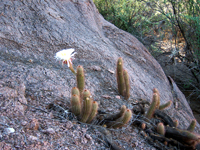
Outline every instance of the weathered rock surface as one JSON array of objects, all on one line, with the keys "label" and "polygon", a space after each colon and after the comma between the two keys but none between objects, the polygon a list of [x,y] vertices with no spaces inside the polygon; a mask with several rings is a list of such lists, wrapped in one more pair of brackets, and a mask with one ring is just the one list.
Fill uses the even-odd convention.
[{"label": "weathered rock surface", "polygon": [[[100,149],[106,147],[97,139],[98,132],[89,132],[87,125],[75,125],[68,130],[65,126],[66,122],[61,122],[54,120],[51,113],[46,110],[46,106],[50,103],[59,103],[66,109],[70,107],[70,96],[71,88],[76,86],[75,77],[67,67],[56,61],[54,57],[56,52],[62,49],[71,48],[75,48],[77,53],[73,62],[74,66],[82,65],[85,69],[86,75],[86,88],[90,90],[95,100],[98,101],[102,110],[110,112],[115,112],[124,104],[131,108],[130,103],[140,98],[150,101],[152,96],[152,91],[155,87],[160,91],[161,99],[161,104],[171,100],[179,106],[172,105],[166,112],[174,119],[180,120],[180,128],[186,129],[190,122],[194,118],[190,108],[181,92],[176,88],[178,98],[173,96],[171,85],[157,61],[153,58],[145,47],[132,35],[117,28],[105,20],[99,13],[94,4],[91,0],[61,0],[55,1],[51,0],[41,1],[36,0],[22,1],[2,0],[0,3],[0,100],[0,127],[12,127],[17,131],[11,136],[3,136],[0,140],[1,147],[11,147],[32,149],[36,144],[36,148],[51,148],[56,149],[60,147],[65,147],[65,149]],[[123,99],[118,99],[114,98],[118,95],[115,72],[117,57],[122,57],[124,61],[124,68],[128,69],[131,83],[131,96],[128,102]],[[24,122],[29,122],[34,119],[37,119],[39,123],[39,130],[29,130],[20,126]],[[133,136],[137,139],[132,139],[129,134],[130,139],[119,144],[129,146],[128,142],[136,142],[130,146],[145,147],[149,146],[144,142],[138,142],[139,138],[137,134]],[[50,128],[54,129],[55,134],[47,135],[40,131],[49,129]],[[112,99],[106,99],[101,95],[109,95]],[[194,131],[199,132],[199,123]],[[16,140],[16,138],[24,139],[23,142]],[[85,135],[91,136],[89,142]],[[44,143],[40,143],[43,139]]]}]

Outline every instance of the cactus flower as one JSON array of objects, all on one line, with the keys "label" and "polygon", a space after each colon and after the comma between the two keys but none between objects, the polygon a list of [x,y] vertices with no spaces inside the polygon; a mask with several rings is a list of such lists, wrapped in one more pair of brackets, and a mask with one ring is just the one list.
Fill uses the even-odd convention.
[{"label": "cactus flower", "polygon": [[77,53],[73,51],[75,50],[71,48],[72,49],[64,49],[58,52],[57,52],[55,57],[57,60],[61,60],[62,62],[62,64],[68,64],[68,66],[69,68],[71,64],[72,66],[72,60],[73,56]]}]

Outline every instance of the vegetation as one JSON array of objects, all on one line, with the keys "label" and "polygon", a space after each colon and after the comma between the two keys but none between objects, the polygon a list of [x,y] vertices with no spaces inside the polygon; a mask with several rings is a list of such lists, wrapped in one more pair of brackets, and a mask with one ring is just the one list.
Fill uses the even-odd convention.
[{"label": "vegetation", "polygon": [[99,11],[104,17],[107,20],[114,24],[118,27],[132,34],[138,38],[149,50],[155,57],[161,54],[169,54],[169,58],[173,63],[180,62],[184,64],[188,69],[191,73],[193,77],[189,79],[184,81],[184,89],[189,88],[194,90],[199,93],[200,91],[200,25],[200,0],[160,0],[156,1],[152,0],[94,0],[94,2]]}]

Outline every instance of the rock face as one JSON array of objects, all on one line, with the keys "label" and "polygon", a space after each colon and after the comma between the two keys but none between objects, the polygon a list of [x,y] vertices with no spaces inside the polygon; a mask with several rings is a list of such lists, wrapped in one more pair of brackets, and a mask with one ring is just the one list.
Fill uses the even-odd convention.
[{"label": "rock face", "polygon": [[[173,119],[179,120],[180,124],[180,128],[186,128],[194,117],[190,108],[181,92],[176,88],[176,99],[171,92],[176,85],[170,84],[161,67],[144,46],[133,36],[128,33],[121,30],[105,20],[99,13],[94,4],[91,0],[61,0],[55,1],[51,0],[41,1],[36,0],[24,1],[2,0],[0,3],[0,61],[1,65],[0,70],[0,104],[1,124],[15,128],[18,133],[26,132],[25,135],[36,137],[33,133],[38,132],[25,129],[21,129],[21,123],[28,122],[35,118],[38,120],[40,128],[45,130],[49,128],[54,128],[56,123],[50,124],[53,121],[44,118],[52,118],[52,114],[48,113],[46,106],[50,103],[55,103],[62,104],[64,108],[70,108],[70,96],[71,88],[76,86],[75,77],[66,65],[62,66],[54,57],[56,52],[63,49],[74,48],[77,53],[73,62],[74,67],[81,65],[84,67],[86,75],[86,88],[90,90],[95,100],[99,102],[101,110],[115,112],[124,104],[131,108],[130,103],[138,99],[143,99],[151,101],[153,88],[157,88],[160,92],[161,98],[161,104],[171,100],[173,101],[173,105],[166,111]],[[131,85],[130,98],[128,102],[122,98],[118,99],[114,97],[118,96],[115,71],[118,57],[122,57],[124,61],[124,66],[128,71],[130,78]],[[82,144],[92,142],[91,147],[85,147],[88,149],[98,148],[103,145],[94,144],[93,139],[88,142],[87,139]],[[36,138],[36,146],[40,142],[37,138],[43,138],[43,133],[39,132]],[[48,135],[43,146],[50,147],[52,146],[48,140]],[[74,138],[80,134],[75,134],[73,129],[69,129]],[[109,95],[111,99],[102,98],[102,95]],[[61,126],[55,129],[55,134],[61,130]],[[18,147],[22,148],[23,143],[18,143]],[[34,145],[30,142],[28,144],[29,148]],[[199,132],[199,125],[197,125],[196,132]],[[11,147],[14,142],[11,138]],[[76,149],[78,143],[74,143]],[[61,145],[66,147],[68,145]]]}]

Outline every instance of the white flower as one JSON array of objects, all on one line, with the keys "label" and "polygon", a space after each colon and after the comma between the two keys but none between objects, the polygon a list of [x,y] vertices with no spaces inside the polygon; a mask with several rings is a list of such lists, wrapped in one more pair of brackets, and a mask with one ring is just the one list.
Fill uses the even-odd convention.
[{"label": "white flower", "polygon": [[68,64],[68,67],[70,67],[70,63],[69,65],[70,62],[72,65],[72,60],[73,56],[77,53],[73,51],[75,50],[73,49],[64,49],[62,50],[58,52],[57,52],[55,57],[57,60],[61,60],[63,64]]}]

